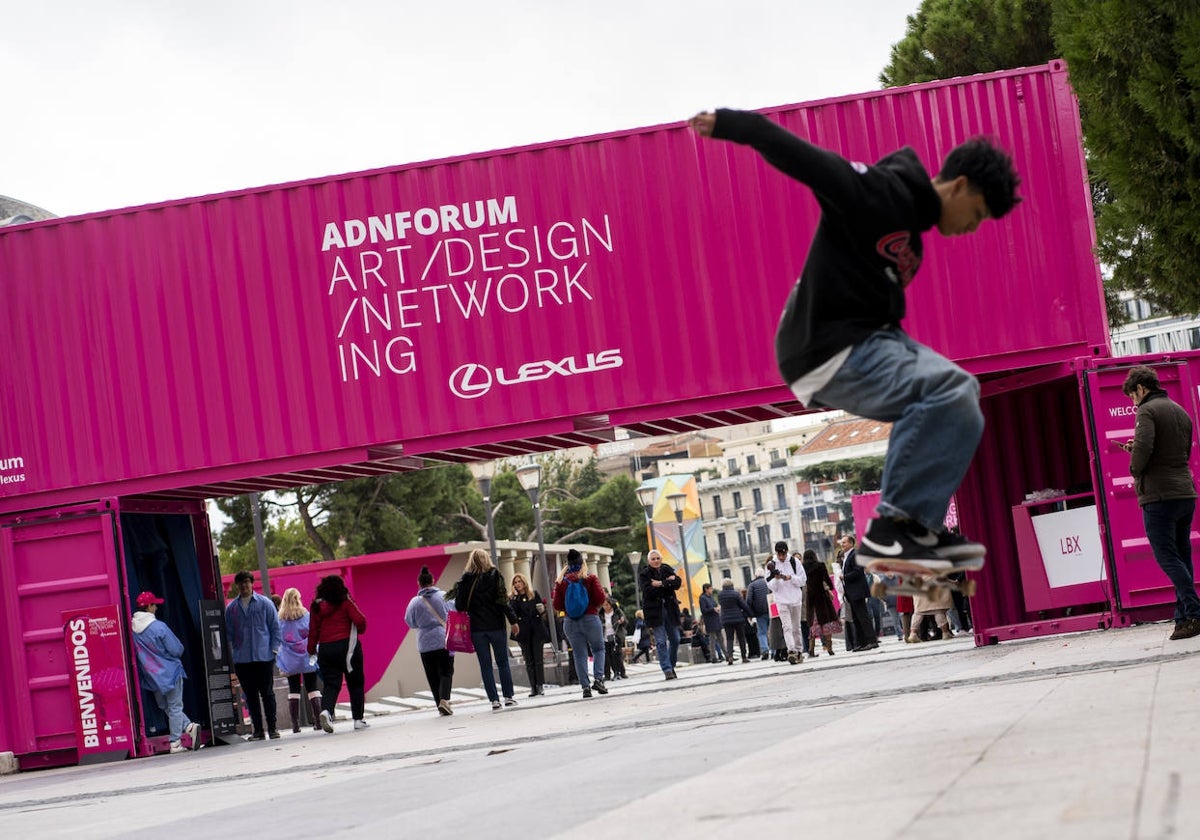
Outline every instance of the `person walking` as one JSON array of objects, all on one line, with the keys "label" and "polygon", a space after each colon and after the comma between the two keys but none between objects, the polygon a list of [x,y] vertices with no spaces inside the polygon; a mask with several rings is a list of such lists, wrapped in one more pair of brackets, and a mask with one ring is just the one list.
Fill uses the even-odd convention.
[{"label": "person walking", "polygon": [[636,651],[630,663],[635,665],[644,654],[648,665],[650,661],[650,655],[653,643],[653,634],[651,630],[645,623],[643,610],[639,609],[635,611],[635,643]]},{"label": "person walking", "polygon": [[517,573],[512,577],[512,593],[509,600],[509,604],[517,618],[517,623],[513,625],[513,636],[520,646],[532,697],[544,694],[544,650],[549,634],[544,598],[532,588],[524,575]]},{"label": "person walking", "polygon": [[643,595],[643,612],[646,625],[653,629],[659,664],[666,680],[673,680],[677,678],[676,670],[680,637],[680,606],[676,594],[682,583],[672,567],[664,563],[660,552],[652,549],[647,556],[647,565],[639,572],[639,581]]},{"label": "person walking", "polygon": [[225,608],[225,619],[235,672],[242,690],[252,723],[252,733],[246,740],[260,741],[266,738],[277,739],[281,736],[276,727],[277,710],[273,684],[275,662],[282,640],[277,609],[271,599],[253,591],[254,577],[250,572],[244,570],[237,573],[234,580],[238,595]]},{"label": "person walking", "polygon": [[449,717],[453,712],[450,702],[454,669],[454,655],[446,649],[445,641],[446,635],[445,628],[448,610],[443,593],[434,586],[434,578],[427,566],[423,566],[418,575],[418,592],[410,601],[405,612],[405,621],[407,626],[417,631],[417,649],[438,714]]},{"label": "person walking", "polygon": [[828,656],[834,655],[832,637],[842,629],[832,595],[834,587],[825,564],[820,561],[814,551],[810,549],[803,553],[803,564],[806,574],[806,618],[810,627],[809,655],[818,656],[816,648],[819,639]]},{"label": "person walking", "polygon": [[724,623],[720,614],[717,600],[711,583],[705,583],[702,587],[702,593],[699,600],[703,630],[708,642],[708,650],[711,654],[709,661],[716,661],[726,658],[726,650],[722,647],[721,636]]},{"label": "person walking", "polygon": [[784,645],[787,651],[787,661],[793,665],[803,662],[804,641],[801,628],[804,621],[803,600],[806,575],[803,564],[788,556],[788,544],[780,540],[774,545],[775,557],[767,563],[768,574],[766,581],[773,594],[782,627]]},{"label": "person walking", "polygon": [[912,621],[912,637],[907,641],[917,643],[924,641],[920,634],[921,624],[925,617],[932,617],[941,633],[941,639],[951,639],[954,635],[948,624],[947,611],[952,608],[953,603],[950,592],[943,587],[926,596],[920,595],[913,595],[914,611]]},{"label": "person walking", "polygon": [[734,661],[733,652],[733,640],[737,639],[740,649],[741,663],[749,663],[745,630],[746,620],[753,616],[750,607],[735,587],[732,579],[726,577],[722,582],[722,588],[718,597],[721,620],[725,636],[725,657],[728,665],[732,665]]},{"label": "person walking", "polygon": [[[183,685],[186,675],[181,659],[185,651],[183,644],[171,629],[156,617],[157,609],[166,602],[149,590],[138,595],[135,601],[137,608],[131,620],[140,684],[151,691],[158,706],[168,718],[169,753],[177,753],[200,748],[200,726],[188,719],[183,706]],[[185,734],[189,740],[186,746],[182,739]]]},{"label": "person walking", "polygon": [[305,691],[311,711],[314,730],[320,730],[319,717],[321,708],[316,661],[307,651],[307,640],[310,630],[310,618],[308,610],[302,604],[299,590],[293,587],[284,591],[278,611],[282,643],[276,656],[276,667],[288,680],[288,704],[293,733],[300,733],[301,688]]},{"label": "person walking", "polygon": [[943,528],[950,499],[962,480],[983,434],[979,384],[974,376],[902,331],[906,290],[922,264],[922,234],[935,226],[944,237],[972,233],[987,219],[1003,218],[1021,199],[1014,194],[1020,182],[1009,154],[985,138],[975,137],[951,150],[933,178],[911,148],[900,149],[872,165],[851,161],[811,143],[756,112],[721,109],[696,115],[688,122],[698,135],[750,146],[775,168],[813,190],[822,212],[800,277],[795,284],[780,319],[774,347],[780,374],[799,402],[810,408],[841,409],[859,417],[893,423],[882,479],[882,497],[863,537],[863,557],[912,560],[932,569],[981,566],[985,548]]},{"label": "person walking", "polygon": [[1191,542],[1191,531],[1197,495],[1189,463],[1193,444],[1193,424],[1187,412],[1168,396],[1153,368],[1139,365],[1130,370],[1123,384],[1123,391],[1136,405],[1135,436],[1122,447],[1131,454],[1130,467],[1147,537],[1156,561],[1174,588],[1176,599],[1174,615],[1175,625],[1170,640],[1181,640],[1200,635],[1200,598],[1196,594]]},{"label": "person walking", "polygon": [[755,572],[755,576],[747,590],[747,602],[754,616],[755,625],[760,651],[760,659],[767,660],[770,656],[770,649],[768,637],[770,626],[770,588],[766,582],[764,570],[760,567]]},{"label": "person walking", "polygon": [[327,734],[334,734],[333,719],[337,699],[344,680],[349,696],[354,731],[370,727],[365,720],[365,699],[362,645],[358,637],[365,633],[367,625],[365,617],[351,596],[343,578],[337,574],[325,576],[318,582],[315,599],[310,607],[310,630],[308,638],[308,653],[316,656],[323,684],[321,710],[317,721]]},{"label": "person walking", "polygon": [[852,651],[861,652],[877,648],[879,644],[869,612],[867,600],[870,596],[868,579],[864,570],[858,565],[855,538],[851,535],[847,534],[842,536],[839,543],[844,553],[843,560],[843,582],[848,621],[853,621],[855,644]]},{"label": "person walking", "polygon": [[[485,690],[494,710],[501,710],[501,699],[496,687],[496,673],[498,672],[504,707],[516,706],[508,646],[508,635],[505,622],[518,623],[518,619],[509,602],[503,578],[485,549],[473,549],[468,558],[465,571],[452,592],[455,608],[469,614],[472,642],[475,649]],[[493,655],[497,666],[493,670]]]},{"label": "person walking", "polygon": [[[570,548],[566,564],[561,572],[552,592],[552,605],[565,613],[564,629],[572,650],[576,673],[584,698],[591,698],[593,690],[601,694],[609,693],[604,681],[605,653],[604,638],[598,611],[606,599],[597,577],[588,573],[581,552]],[[590,684],[588,674],[588,650],[592,653],[593,677]]]},{"label": "person walking", "polygon": [[605,680],[614,679],[626,679],[627,675],[624,660],[624,655],[626,636],[626,617],[619,604],[608,594],[598,613],[601,620],[605,643]]}]

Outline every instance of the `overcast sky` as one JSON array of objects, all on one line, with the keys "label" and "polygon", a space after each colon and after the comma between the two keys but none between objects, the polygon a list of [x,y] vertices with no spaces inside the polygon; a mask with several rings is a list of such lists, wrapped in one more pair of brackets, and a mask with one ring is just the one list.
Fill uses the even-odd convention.
[{"label": "overcast sky", "polygon": [[694,0],[586,2],[517,0],[454,2],[263,0],[3,0],[0,59],[3,63],[0,192],[63,216],[669,122],[713,106],[764,107],[871,90],[919,0]]}]

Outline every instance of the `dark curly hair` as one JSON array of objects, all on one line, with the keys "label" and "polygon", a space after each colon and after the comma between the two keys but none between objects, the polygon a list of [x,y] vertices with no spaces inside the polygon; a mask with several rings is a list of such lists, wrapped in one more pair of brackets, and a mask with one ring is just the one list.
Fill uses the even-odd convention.
[{"label": "dark curly hair", "polygon": [[998,219],[1007,214],[1022,199],[1015,194],[1020,182],[1009,153],[1000,148],[993,139],[980,136],[971,139],[954,148],[947,156],[938,175],[940,181],[951,181],[962,175],[966,176],[973,192],[982,193],[991,218]]},{"label": "dark curly hair", "polygon": [[316,588],[316,599],[325,601],[335,606],[344,602],[350,595],[343,579],[340,575],[329,575],[321,578]]},{"label": "dark curly hair", "polygon": [[1160,381],[1155,371],[1148,366],[1140,365],[1131,368],[1122,386],[1122,390],[1126,396],[1130,395],[1140,386],[1144,387],[1149,391],[1161,390]]}]

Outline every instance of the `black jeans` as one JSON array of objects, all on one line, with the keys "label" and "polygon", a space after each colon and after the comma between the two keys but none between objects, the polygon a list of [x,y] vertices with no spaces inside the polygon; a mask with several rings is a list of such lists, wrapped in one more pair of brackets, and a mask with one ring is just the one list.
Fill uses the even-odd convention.
[{"label": "black jeans", "polygon": [[1200,619],[1200,598],[1196,593],[1191,552],[1190,533],[1195,507],[1195,499],[1174,499],[1145,504],[1142,508],[1144,527],[1156,561],[1174,587],[1176,602],[1174,617],[1176,622],[1186,619]]},{"label": "black jeans", "polygon": [[444,700],[450,700],[454,668],[454,659],[445,648],[419,653],[432,695],[435,703]]},{"label": "black jeans", "polygon": [[605,681],[610,680],[614,673],[622,677],[626,676],[624,660],[624,645],[618,645],[616,637],[605,638]]},{"label": "black jeans", "polygon": [[527,677],[531,690],[537,690],[544,686],[545,682],[544,673],[544,654],[545,640],[540,638],[536,641],[532,640],[524,642],[519,642],[525,664]]},{"label": "black jeans", "polygon": [[344,678],[348,690],[353,720],[362,720],[365,712],[365,699],[362,646],[361,641],[357,642],[348,670],[346,661],[349,644],[349,638],[331,642],[322,642],[318,649],[318,665],[323,682],[322,701],[322,710],[328,712],[332,718]]},{"label": "black jeans", "polygon": [[878,640],[871,619],[867,599],[850,599],[849,604],[854,624],[854,637],[855,647],[867,646],[877,644]]},{"label": "black jeans", "polygon": [[728,624],[724,625],[725,640],[725,657],[727,661],[733,662],[733,644],[735,636],[738,641],[742,660],[747,660],[747,645],[745,631],[745,626],[742,622],[737,624]]},{"label": "black jeans", "polygon": [[267,730],[276,730],[277,710],[273,687],[274,675],[274,661],[235,663],[234,667],[235,673],[240,683],[255,734],[263,732],[264,714]]}]

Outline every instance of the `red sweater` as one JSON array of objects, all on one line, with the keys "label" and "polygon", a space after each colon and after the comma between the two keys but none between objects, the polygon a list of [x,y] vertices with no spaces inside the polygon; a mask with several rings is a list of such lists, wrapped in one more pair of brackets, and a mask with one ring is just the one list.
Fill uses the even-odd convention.
[{"label": "red sweater", "polygon": [[315,654],[318,643],[339,641],[350,638],[351,625],[357,628],[359,635],[366,632],[366,619],[353,600],[348,598],[342,604],[334,605],[326,601],[318,601],[310,612],[310,628],[307,643],[307,648],[310,655]]},{"label": "red sweater", "polygon": [[[604,603],[605,595],[597,577],[592,574],[582,578],[589,591],[589,605],[584,615],[596,615],[600,606]],[[552,594],[552,601],[554,609],[559,612],[565,612],[565,597],[566,587],[569,582],[580,578],[579,574],[569,573],[555,584]]]}]

